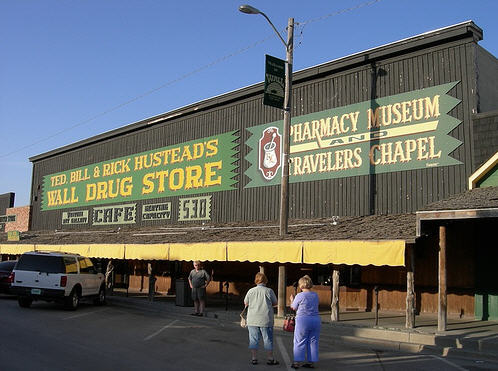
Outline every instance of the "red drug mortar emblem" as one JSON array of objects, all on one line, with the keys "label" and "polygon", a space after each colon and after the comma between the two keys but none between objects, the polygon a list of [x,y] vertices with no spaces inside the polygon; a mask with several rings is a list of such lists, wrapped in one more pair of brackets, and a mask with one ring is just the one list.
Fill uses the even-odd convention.
[{"label": "red drug mortar emblem", "polygon": [[262,132],[262,136],[259,141],[259,157],[258,166],[263,176],[266,180],[270,180],[274,178],[281,164],[281,136],[278,132],[278,128],[274,127],[268,127]]}]

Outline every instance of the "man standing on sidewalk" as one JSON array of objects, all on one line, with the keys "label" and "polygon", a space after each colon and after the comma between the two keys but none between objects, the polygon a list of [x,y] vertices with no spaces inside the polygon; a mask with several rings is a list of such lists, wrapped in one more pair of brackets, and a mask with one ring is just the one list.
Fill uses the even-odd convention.
[{"label": "man standing on sidewalk", "polygon": [[194,269],[190,273],[188,278],[189,284],[192,290],[192,297],[194,304],[195,312],[191,315],[203,316],[204,314],[206,293],[206,288],[209,283],[211,278],[207,272],[203,269],[200,261],[194,261],[193,263]]}]

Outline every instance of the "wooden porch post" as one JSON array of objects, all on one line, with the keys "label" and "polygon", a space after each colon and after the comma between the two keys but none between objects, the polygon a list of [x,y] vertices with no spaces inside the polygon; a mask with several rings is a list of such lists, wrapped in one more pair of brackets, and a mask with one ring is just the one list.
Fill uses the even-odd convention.
[{"label": "wooden porch post", "polygon": [[415,327],[415,294],[414,271],[415,262],[414,255],[414,246],[408,246],[406,252],[407,286],[406,309],[406,318],[405,327],[411,329]]},{"label": "wooden porch post", "polygon": [[439,226],[439,275],[438,273],[439,280],[439,286],[438,297],[439,301],[438,308],[438,331],[446,331],[447,323],[447,284],[446,249],[446,226]]},{"label": "wooden porch post", "polygon": [[286,269],[285,265],[280,265],[278,269],[278,293],[277,316],[282,318],[285,314],[286,300]]},{"label": "wooden porch post", "polygon": [[331,296],[331,322],[335,322],[339,321],[339,280],[340,278],[339,267],[335,265],[332,265],[332,283],[331,287],[332,291]]}]

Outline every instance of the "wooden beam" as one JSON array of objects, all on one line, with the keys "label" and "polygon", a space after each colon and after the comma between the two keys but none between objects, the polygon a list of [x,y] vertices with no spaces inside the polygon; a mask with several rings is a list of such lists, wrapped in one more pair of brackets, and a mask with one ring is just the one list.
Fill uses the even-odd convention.
[{"label": "wooden beam", "polygon": [[340,284],[339,286],[340,276],[339,267],[332,265],[332,283],[331,287],[332,291],[331,298],[331,322],[335,322],[339,321],[339,294]]},{"label": "wooden beam", "polygon": [[379,305],[378,298],[379,288],[376,284],[376,286],[374,286],[373,293],[374,298],[373,302],[374,320],[374,325],[377,326],[378,326],[379,318]]},{"label": "wooden beam", "polygon": [[441,222],[444,220],[473,219],[492,218],[498,218],[498,208],[486,208],[484,209],[473,209],[451,210],[423,211],[416,212],[416,236],[419,237],[423,235],[422,224],[427,221],[439,220]]},{"label": "wooden beam", "polygon": [[415,263],[414,254],[414,246],[408,246],[406,250],[406,259],[407,281],[407,286],[406,309],[406,316],[405,327],[411,329],[415,328],[415,310],[416,304],[414,274],[414,267]]},{"label": "wooden beam", "polygon": [[447,323],[447,279],[446,252],[446,226],[439,226],[439,273],[438,275],[439,279],[438,302],[439,300],[438,309],[438,331],[446,331]]},{"label": "wooden beam", "polygon": [[286,300],[286,269],[285,265],[280,265],[278,269],[278,293],[277,316],[282,318],[285,314]]}]

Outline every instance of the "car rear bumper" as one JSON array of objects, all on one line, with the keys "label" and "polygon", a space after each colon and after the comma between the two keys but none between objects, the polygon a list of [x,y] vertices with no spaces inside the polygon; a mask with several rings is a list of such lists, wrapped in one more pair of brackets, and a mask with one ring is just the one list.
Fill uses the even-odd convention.
[{"label": "car rear bumper", "polygon": [[12,286],[10,292],[18,296],[29,297],[35,300],[37,299],[46,300],[60,300],[64,299],[65,294],[65,290],[55,289],[49,289],[28,287]]},{"label": "car rear bumper", "polygon": [[11,289],[10,284],[5,284],[1,283],[0,286],[0,293],[9,294],[11,294],[12,293]]}]

